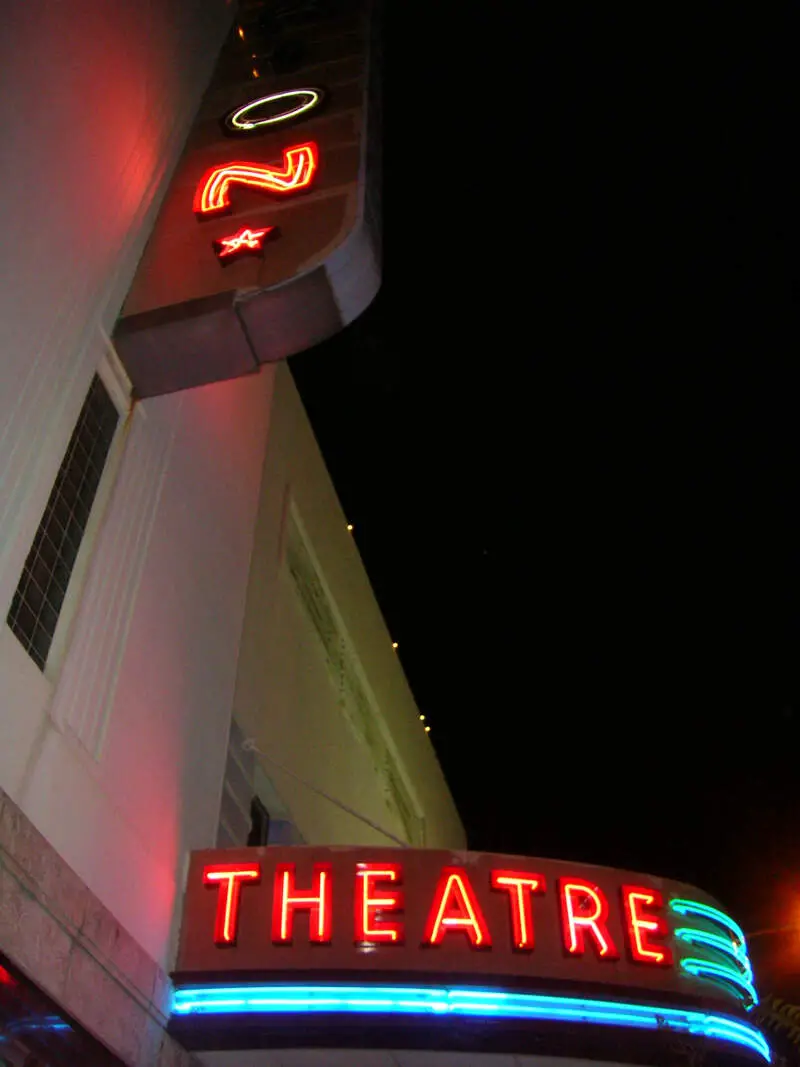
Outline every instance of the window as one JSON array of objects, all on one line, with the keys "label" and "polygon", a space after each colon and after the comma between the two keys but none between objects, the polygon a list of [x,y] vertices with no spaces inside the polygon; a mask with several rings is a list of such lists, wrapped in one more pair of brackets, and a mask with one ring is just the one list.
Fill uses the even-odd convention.
[{"label": "window", "polygon": [[253,847],[268,845],[294,845],[303,843],[303,838],[293,823],[290,812],[261,766],[252,747],[247,745],[245,734],[236,720],[231,719],[227,759],[222,791],[216,848]]},{"label": "window", "polygon": [[79,416],[22,573],[7,619],[8,625],[37,665],[44,670],[61,610],[120,416],[118,409],[99,375],[95,375]]},{"label": "window", "polygon": [[270,819],[268,811],[258,797],[252,797],[250,809],[250,829],[247,840],[247,846],[262,846],[268,843],[270,824]]}]

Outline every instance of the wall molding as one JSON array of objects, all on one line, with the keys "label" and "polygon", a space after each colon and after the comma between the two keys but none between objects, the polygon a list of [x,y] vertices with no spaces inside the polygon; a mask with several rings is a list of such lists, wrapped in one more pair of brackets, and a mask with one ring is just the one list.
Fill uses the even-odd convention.
[{"label": "wall molding", "polygon": [[73,619],[68,646],[51,704],[50,716],[62,731],[72,734],[94,758],[99,760],[142,570],[174,439],[178,418],[152,417],[141,405],[133,408],[126,447],[98,537],[79,604]]},{"label": "wall molding", "polygon": [[334,599],[324,580],[321,569],[294,503],[290,499],[286,535],[286,567],[298,597],[319,639],[340,710],[353,734],[369,753],[377,776],[382,784],[387,808],[397,820],[410,844],[423,847],[425,839],[424,815],[386,726],[362,665]]}]

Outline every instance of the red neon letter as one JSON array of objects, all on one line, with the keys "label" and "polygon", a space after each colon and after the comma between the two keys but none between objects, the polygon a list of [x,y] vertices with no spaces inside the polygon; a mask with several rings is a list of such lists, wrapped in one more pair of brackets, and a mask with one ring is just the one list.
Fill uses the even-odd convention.
[{"label": "red neon letter", "polygon": [[491,883],[493,888],[508,892],[511,912],[513,947],[518,950],[532,951],[534,947],[534,930],[532,914],[532,893],[545,891],[545,882],[543,876],[508,870],[492,870],[491,875]]},{"label": "red neon letter", "polygon": [[219,887],[214,936],[215,943],[219,945],[235,944],[238,926],[238,916],[242,884],[246,882],[255,884],[260,880],[261,870],[260,863],[252,864],[234,864],[207,866],[203,872],[204,885],[215,885]]},{"label": "red neon letter", "polygon": [[585,934],[590,931],[597,955],[602,959],[613,960],[620,958],[607,929],[608,903],[601,889],[596,885],[576,879],[560,879],[560,888],[563,938],[566,951],[572,955],[583,955],[585,951]]},{"label": "red neon letter", "polygon": [[444,867],[438,882],[424,932],[423,944],[439,945],[448,931],[460,930],[467,935],[473,947],[491,947],[491,940],[487,925],[465,870],[457,867]]},{"label": "red neon letter", "polygon": [[311,184],[318,166],[318,153],[316,144],[311,142],[284,150],[282,168],[259,163],[233,162],[218,166],[207,172],[197,187],[194,200],[194,212],[201,216],[220,212],[230,207],[230,186],[242,185],[268,193],[283,195],[305,189]]},{"label": "red neon letter", "polygon": [[388,922],[382,917],[382,913],[399,911],[403,906],[404,902],[402,890],[395,890],[389,894],[377,895],[374,891],[376,882],[390,882],[398,884],[402,881],[402,868],[396,864],[359,863],[356,872],[355,915],[355,939],[357,943],[403,943],[403,928],[401,924]]},{"label": "red neon letter", "polygon": [[635,961],[670,967],[673,963],[673,953],[667,945],[654,945],[648,938],[660,940],[668,936],[669,930],[663,915],[646,915],[646,909],[660,909],[664,905],[661,893],[656,890],[627,885],[622,887],[622,896],[631,956]]},{"label": "red neon letter", "polygon": [[275,872],[273,908],[272,939],[274,943],[291,943],[292,939],[295,910],[309,910],[309,936],[311,941],[317,943],[328,943],[331,938],[331,870],[327,864],[314,864],[311,890],[297,892],[295,882],[295,866],[292,862],[278,865]]}]

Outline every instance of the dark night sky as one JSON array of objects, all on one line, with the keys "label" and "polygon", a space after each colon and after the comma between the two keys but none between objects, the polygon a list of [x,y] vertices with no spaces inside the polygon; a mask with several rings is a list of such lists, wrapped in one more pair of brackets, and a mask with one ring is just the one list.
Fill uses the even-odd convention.
[{"label": "dark night sky", "polygon": [[[800,921],[800,726],[798,560],[800,541],[796,295],[796,138],[789,5],[687,5],[532,5],[523,25],[509,5],[439,26],[405,6],[388,22],[386,91],[385,272],[381,295],[358,323],[291,364],[374,588],[475,849],[572,858],[648,871],[701,884],[737,911],[749,929]],[[786,979],[787,941],[770,935],[759,941],[779,984]],[[792,969],[800,973],[800,933],[792,941]]]}]

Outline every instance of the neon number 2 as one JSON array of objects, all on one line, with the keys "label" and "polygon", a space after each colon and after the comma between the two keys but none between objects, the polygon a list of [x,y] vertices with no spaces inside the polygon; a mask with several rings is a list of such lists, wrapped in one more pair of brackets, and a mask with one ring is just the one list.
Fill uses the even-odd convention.
[{"label": "neon number 2", "polygon": [[285,195],[301,191],[311,185],[318,167],[318,151],[315,143],[311,142],[284,150],[282,167],[272,166],[260,163],[232,162],[217,166],[208,171],[197,187],[194,200],[194,212],[201,217],[215,215],[225,211],[231,207],[230,191],[233,186],[243,186],[274,195]]}]

